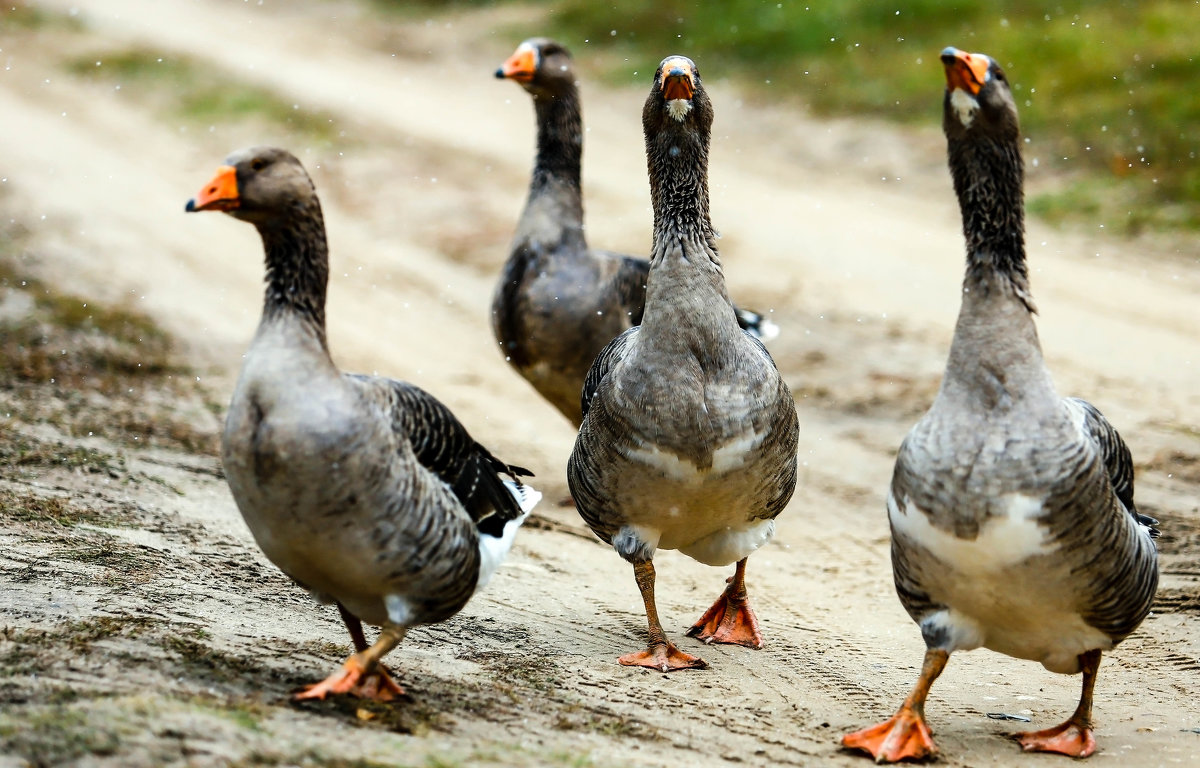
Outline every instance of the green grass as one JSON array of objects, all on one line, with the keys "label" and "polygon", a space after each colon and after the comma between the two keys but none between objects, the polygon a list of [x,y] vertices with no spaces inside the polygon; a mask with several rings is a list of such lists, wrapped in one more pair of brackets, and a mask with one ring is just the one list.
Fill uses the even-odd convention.
[{"label": "green grass", "polygon": [[224,682],[240,681],[249,676],[260,678],[268,674],[265,667],[252,658],[233,655],[213,648],[202,641],[177,634],[168,634],[158,641],[162,648],[172,654],[176,663],[187,671],[189,677],[196,677]]},{"label": "green grass", "polygon": [[19,493],[0,487],[0,505],[4,510],[4,519],[7,526],[15,523],[28,524],[50,530],[71,528],[78,525],[85,524],[108,527],[117,527],[126,521],[123,516],[108,514],[73,503],[62,497],[44,496],[32,493]]},{"label": "green grass", "polygon": [[751,86],[756,98],[803,102],[826,114],[863,113],[933,126],[939,125],[944,78],[937,54],[948,45],[993,55],[1006,69],[1021,111],[1028,162],[1069,174],[1064,190],[1033,201],[1033,209],[1053,219],[1081,219],[1131,234],[1146,228],[1200,228],[1200,100],[1193,95],[1200,68],[1195,40],[1200,39],[1200,10],[1193,3],[1164,0],[1095,0],[1053,4],[1011,1],[946,3],[932,0],[888,4],[865,0],[760,1],[642,0],[561,0],[541,31],[562,39],[587,66],[600,62],[610,80],[648,84],[653,67],[668,53],[692,55],[707,78],[732,77]]},{"label": "green grass", "polygon": [[[25,423],[51,422],[72,436],[96,436],[120,439],[135,446],[172,444],[194,452],[215,454],[217,442],[214,426],[220,407],[210,402],[194,371],[178,363],[174,340],[146,315],[129,306],[110,306],[59,291],[34,277],[25,262],[36,262],[40,255],[29,249],[29,233],[14,223],[0,228],[0,301],[11,302],[19,309],[0,319],[0,414]],[[55,445],[19,435],[6,424],[0,435],[0,471],[55,466],[118,477],[123,471],[123,460],[89,448]],[[192,412],[181,418],[179,404],[187,405]]]},{"label": "green grass", "polygon": [[[409,763],[386,763],[360,758],[355,759],[329,756],[315,749],[309,749],[299,754],[267,753],[253,750],[243,758],[227,763],[228,768],[254,768],[270,766],[284,766],[302,768],[406,768]],[[337,749],[335,744],[331,749]]]},{"label": "green grass", "polygon": [[[10,472],[24,467],[37,468],[56,467],[83,471],[89,473],[117,476],[124,471],[124,458],[96,449],[57,441],[51,442],[19,434],[7,429],[0,437],[0,468]],[[55,501],[48,496],[46,502]]]},{"label": "green grass", "polygon": [[[171,366],[172,340],[146,316],[129,308],[104,306],[82,298],[58,292],[24,272],[15,260],[8,260],[5,244],[0,242],[0,291],[7,289],[26,293],[34,302],[33,310],[20,319],[4,322],[0,327],[4,334],[0,342],[0,359],[7,361],[6,370],[0,373],[0,385],[13,381],[60,381],[76,386],[84,375],[103,378],[120,378],[163,375],[183,372]],[[83,349],[62,343],[62,336],[91,339],[95,344]]]},{"label": "green grass", "polygon": [[93,723],[84,712],[61,705],[31,711],[27,708],[22,709],[18,718],[0,712],[0,749],[6,754],[24,757],[34,766],[62,765],[85,757],[96,758],[114,755],[119,750],[124,734],[121,728]]},{"label": "green grass", "polygon": [[0,643],[6,648],[0,655],[0,677],[44,671],[60,664],[63,653],[74,655],[91,653],[94,643],[116,637],[136,637],[154,625],[157,620],[132,616],[96,616],[73,622],[61,622],[52,629],[3,627],[0,631]]},{"label": "green grass", "polygon": [[235,120],[259,119],[278,125],[326,144],[345,141],[341,126],[329,112],[307,109],[283,98],[270,90],[241,82],[235,77],[211,64],[180,55],[143,48],[131,48],[117,51],[103,51],[70,59],[66,64],[67,70],[80,77],[112,82],[127,94],[161,100],[165,113],[204,125]]},{"label": "green grass", "polygon": [[84,29],[84,23],[75,15],[47,10],[27,2],[14,2],[10,0],[0,5],[0,33],[16,31],[35,31],[49,29],[57,29],[73,31],[80,31]]}]

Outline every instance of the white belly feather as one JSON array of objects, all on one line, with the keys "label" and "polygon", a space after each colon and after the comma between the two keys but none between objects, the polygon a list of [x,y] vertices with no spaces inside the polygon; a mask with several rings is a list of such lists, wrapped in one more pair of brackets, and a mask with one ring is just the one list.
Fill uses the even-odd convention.
[{"label": "white belly feather", "polygon": [[1039,661],[1051,671],[1063,673],[1078,672],[1077,656],[1087,650],[1111,648],[1111,641],[1105,633],[1087,624],[1072,604],[1073,591],[1067,568],[1055,567],[1053,544],[1039,520],[1044,511],[1042,500],[1022,494],[1010,494],[1003,507],[1007,514],[991,517],[982,524],[975,539],[964,539],[933,525],[928,515],[905,498],[901,504],[889,494],[888,507],[893,534],[917,545],[937,561],[922,569],[920,588],[948,609],[920,619],[923,628],[946,634],[949,650],[968,650],[982,646],[1018,658]]},{"label": "white belly feather", "polygon": [[714,449],[709,467],[700,467],[688,458],[643,442],[625,451],[626,458],[646,470],[626,479],[625,493],[639,500],[638,508],[624,510],[629,527],[651,548],[676,549],[705,564],[717,566],[728,565],[749,555],[773,537],[774,521],[754,517],[759,513],[753,458],[765,435],[757,432],[747,432]]},{"label": "white belly feather", "polygon": [[985,575],[1022,563],[1032,557],[1049,553],[1051,549],[1039,520],[1043,511],[1042,500],[1021,494],[1009,494],[1004,505],[1006,515],[990,518],[984,523],[974,539],[961,538],[948,531],[935,527],[926,512],[915,506],[906,497],[902,509],[889,493],[888,504],[889,517],[893,530],[918,543],[946,565],[963,574]]}]

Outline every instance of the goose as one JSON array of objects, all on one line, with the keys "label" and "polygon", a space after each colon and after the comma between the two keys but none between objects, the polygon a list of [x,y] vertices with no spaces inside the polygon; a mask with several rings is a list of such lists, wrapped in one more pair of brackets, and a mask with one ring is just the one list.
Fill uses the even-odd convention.
[{"label": "goose", "polygon": [[[582,126],[579,97],[571,56],[565,47],[551,39],[536,37],[524,41],[494,75],[520,83],[533,99],[537,120],[537,153],[528,195],[492,304],[492,330],[508,362],[547,400],[577,427],[581,424],[580,391],[593,360],[610,340],[642,320],[650,265],[647,260],[589,248],[584,233],[581,181]],[[748,310],[737,310],[739,324],[766,341],[778,334],[777,326],[761,315]]]},{"label": "goose", "polygon": [[713,108],[693,60],[671,55],[659,65],[642,115],[654,215],[653,243],[643,319],[605,346],[588,373],[581,401],[583,419],[568,465],[568,482],[579,513],[595,534],[632,565],[649,624],[648,649],[621,656],[619,663],[667,671],[706,667],[706,662],[675,647],[662,630],[655,602],[653,556],[657,549],[675,549],[709,566],[737,565],[725,591],[687,633],[703,641],[762,648],[763,640],[744,585],[747,557],[773,537],[775,517],[784,509],[796,486],[798,417],[791,393],[762,342],[739,326],[727,294],[709,211],[707,167]]},{"label": "goose", "polygon": [[1074,714],[1058,727],[1013,735],[1026,751],[1056,752],[1083,759],[1095,751],[1091,714],[1093,691],[1102,654],[1133,632],[1149,611],[1158,581],[1155,521],[1136,512],[1131,454],[1116,430],[1094,406],[1080,399],[1059,397],[1044,362],[1037,335],[1024,248],[1023,173],[1016,106],[1003,70],[990,56],[946,48],[941,54],[947,82],[943,108],[949,163],[961,211],[968,252],[961,306],[941,387],[930,409],[911,430],[900,447],[887,501],[894,577],[900,601],[920,629],[927,648],[917,684],[893,718],[842,738],[843,746],[868,752],[880,763],[929,757],[937,752],[923,714],[927,693],[954,651],[985,647],[1066,674],[1082,673],[1082,694]]},{"label": "goose", "polygon": [[[297,158],[281,148],[255,147],[235,152],[186,207],[186,212],[221,211],[256,226],[264,245],[267,282],[262,317],[241,368],[222,436],[222,460],[229,488],[255,540],[268,559],[321,602],[335,602],[356,648],[341,670],[295,695],[298,700],[345,693],[385,701],[404,693],[378,662],[415,626],[443,621],[457,613],[488,581],[512,545],[514,533],[541,495],[519,480],[530,471],[500,461],[476,441],[445,405],[412,384],[386,378],[342,373],[331,359],[324,325],[328,264],[324,222],[314,184]],[[382,627],[377,641],[368,646],[361,630],[363,621]]]}]

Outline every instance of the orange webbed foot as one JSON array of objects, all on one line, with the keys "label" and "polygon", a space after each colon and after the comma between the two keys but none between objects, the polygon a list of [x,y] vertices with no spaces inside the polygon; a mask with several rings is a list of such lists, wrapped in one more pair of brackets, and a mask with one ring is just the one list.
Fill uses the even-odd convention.
[{"label": "orange webbed foot", "polygon": [[1056,727],[1040,731],[1015,733],[1011,737],[1019,742],[1025,752],[1049,752],[1062,754],[1076,758],[1085,758],[1094,753],[1096,745],[1092,730],[1069,719],[1068,721]]},{"label": "orange webbed foot", "polygon": [[707,644],[716,643],[740,645],[761,650],[764,644],[756,617],[746,598],[732,595],[727,589],[693,626],[687,630],[687,635],[693,636]]},{"label": "orange webbed foot", "polygon": [[866,751],[879,763],[906,760],[920,760],[935,757],[938,752],[930,730],[922,717],[908,709],[903,709],[889,720],[866,729],[842,736],[842,747]]},{"label": "orange webbed foot", "polygon": [[706,669],[708,665],[704,660],[681,651],[671,643],[652,645],[644,651],[635,652],[622,656],[618,660],[621,665],[646,667],[660,671],[667,672],[685,669]]},{"label": "orange webbed foot", "polygon": [[312,685],[293,695],[294,700],[324,699],[329,694],[349,694],[363,699],[387,702],[405,694],[404,690],[390,678],[387,672],[381,665],[377,665],[374,671],[367,674],[356,655],[351,657],[344,663],[343,668],[319,683]]},{"label": "orange webbed foot", "polygon": [[362,699],[383,702],[389,702],[405,695],[404,689],[394,681],[387,671],[382,665],[378,665],[376,671],[363,676],[358,684],[348,692],[352,695]]}]

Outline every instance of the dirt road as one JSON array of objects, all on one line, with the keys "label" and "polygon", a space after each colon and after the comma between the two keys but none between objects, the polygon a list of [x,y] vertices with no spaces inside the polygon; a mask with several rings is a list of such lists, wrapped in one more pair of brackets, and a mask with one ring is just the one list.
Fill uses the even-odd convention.
[{"label": "dirt road", "polygon": [[[865,121],[809,119],[790,106],[747,102],[717,72],[705,71],[717,112],[712,160],[713,212],[731,291],[743,305],[770,311],[783,331],[770,348],[797,397],[801,426],[801,482],[771,544],[751,561],[748,579],[767,641],[766,649],[704,648],[709,671],[668,676],[616,666],[615,657],[643,643],[644,617],[629,567],[587,533],[573,511],[546,503],[487,592],[449,624],[415,631],[390,659],[412,698],[388,709],[341,702],[292,707],[288,691],[331,670],[350,648],[339,622],[270,567],[253,546],[210,456],[85,439],[78,443],[124,457],[109,479],[61,467],[0,477],[0,487],[125,509],[119,525],[77,530],[94,547],[124,548],[139,559],[135,577],[109,561],[82,561],[32,527],[5,519],[0,554],[4,635],[0,636],[0,766],[68,762],[90,765],[866,765],[837,748],[838,734],[887,716],[911,687],[923,645],[892,591],[883,500],[896,446],[936,391],[958,305],[962,240],[937,126],[915,133]],[[304,159],[321,193],[332,246],[329,341],[342,367],[405,378],[437,394],[498,454],[534,469],[547,499],[563,498],[571,427],[503,364],[487,325],[488,301],[525,193],[533,146],[533,112],[524,93],[490,74],[523,36],[539,33],[537,11],[490,10],[415,19],[379,15],[369,3],[41,1],[50,23],[0,30],[0,202],[26,233],[23,265],[60,290],[140,309],[177,337],[214,398],[224,400],[261,306],[261,246],[250,227],[219,217],[185,217],[181,209],[229,150],[255,143],[285,144]],[[1170,243],[1060,232],[1031,221],[1028,240],[1041,339],[1061,390],[1094,401],[1124,433],[1138,463],[1138,503],[1163,522],[1163,590],[1153,616],[1101,666],[1096,705],[1098,764],[1191,766],[1200,762],[1200,625],[1200,333],[1200,260]],[[1064,765],[1062,758],[1024,755],[1002,736],[1023,726],[987,717],[1007,712],[1048,728],[1074,709],[1080,681],[984,651],[954,656],[927,710],[948,765]],[[630,86],[606,89],[587,74],[588,47],[578,45],[587,132],[584,172],[590,241],[635,253],[649,247],[649,204],[638,116],[653,62],[631,63]],[[99,70],[131,49],[189,62],[201,73],[269,91],[301,113],[328,118],[333,131],[315,135],[257,116],[209,123],[173,111],[170,81],[84,75],[67,65],[95,57]],[[657,558],[663,623],[677,635],[713,600],[727,575],[666,551]],[[2,427],[43,440],[66,440],[60,426],[23,419],[18,402]],[[931,100],[940,93],[940,71],[930,67]]]}]

